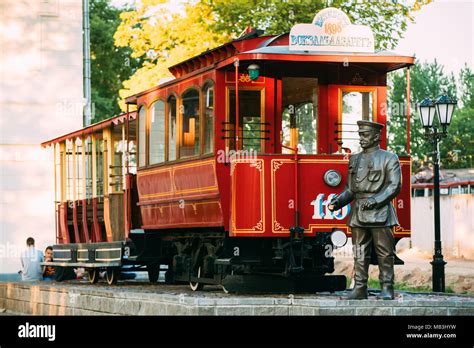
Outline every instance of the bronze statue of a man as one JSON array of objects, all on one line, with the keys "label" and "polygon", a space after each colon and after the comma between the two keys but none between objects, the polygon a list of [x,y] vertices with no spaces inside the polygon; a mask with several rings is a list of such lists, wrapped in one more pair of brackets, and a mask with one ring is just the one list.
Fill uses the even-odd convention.
[{"label": "bronze statue of a man", "polygon": [[346,189],[329,203],[329,209],[335,211],[354,201],[349,215],[347,224],[351,227],[355,267],[355,286],[347,299],[366,299],[368,295],[367,288],[368,275],[371,253],[372,241],[378,260],[382,290],[378,298],[394,299],[394,267],[395,245],[392,227],[398,224],[396,213],[391,202],[401,190],[401,174],[400,165],[397,155],[380,149],[381,130],[384,126],[378,123],[367,121],[358,121],[360,144],[363,151],[350,157]]}]

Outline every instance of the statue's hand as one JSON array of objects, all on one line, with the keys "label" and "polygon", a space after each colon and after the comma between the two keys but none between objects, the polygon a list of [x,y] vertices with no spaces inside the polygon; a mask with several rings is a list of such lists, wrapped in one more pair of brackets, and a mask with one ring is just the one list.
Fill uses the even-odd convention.
[{"label": "statue's hand", "polygon": [[329,203],[328,205],[328,209],[332,212],[340,209],[340,203],[338,199],[338,197],[334,197]]},{"label": "statue's hand", "polygon": [[376,208],[375,207],[377,203],[373,197],[369,198],[363,203],[362,208],[364,210],[372,210],[370,209]]}]

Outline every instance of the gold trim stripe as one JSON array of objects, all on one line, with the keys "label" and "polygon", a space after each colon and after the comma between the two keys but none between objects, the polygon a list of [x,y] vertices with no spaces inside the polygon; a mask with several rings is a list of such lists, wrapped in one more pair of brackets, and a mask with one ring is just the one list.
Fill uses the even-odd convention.
[{"label": "gold trim stripe", "polygon": [[[141,177],[153,174],[168,172],[170,173],[170,180],[172,188],[171,191],[168,191],[156,193],[151,193],[143,194],[139,193],[140,198],[151,198],[171,196],[182,194],[218,190],[218,185],[217,180],[215,159],[201,162],[196,162],[183,164],[165,168],[160,168],[144,172],[138,172],[136,176]],[[210,165],[208,164],[212,165],[214,180],[214,186],[198,187],[189,189],[177,190],[175,184],[175,171],[184,168],[189,168],[205,166]]]}]

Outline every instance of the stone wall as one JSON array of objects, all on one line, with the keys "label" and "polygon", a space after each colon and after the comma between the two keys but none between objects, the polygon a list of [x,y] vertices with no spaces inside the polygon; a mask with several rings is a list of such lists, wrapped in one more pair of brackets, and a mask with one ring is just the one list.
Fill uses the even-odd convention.
[{"label": "stone wall", "polygon": [[55,242],[53,163],[52,149],[42,149],[40,143],[82,127],[83,86],[82,51],[82,0],[1,0],[0,11],[2,18],[0,22],[0,44],[1,48],[0,61],[0,264],[0,273],[17,272],[20,268],[19,254],[25,246],[26,238],[32,235],[36,240],[40,249]]},{"label": "stone wall", "polygon": [[[459,195],[443,196],[440,197],[441,225],[441,234],[443,253],[446,256],[456,257],[468,259],[474,259],[474,195],[470,194],[457,194]],[[412,246],[417,248],[421,251],[432,253],[434,245],[434,216],[433,197],[413,197],[411,211],[412,215]]]}]

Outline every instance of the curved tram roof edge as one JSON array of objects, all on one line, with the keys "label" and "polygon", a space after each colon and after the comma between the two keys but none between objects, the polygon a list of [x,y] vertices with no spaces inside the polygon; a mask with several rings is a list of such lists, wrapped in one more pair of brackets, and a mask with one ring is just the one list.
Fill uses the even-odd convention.
[{"label": "curved tram roof edge", "polygon": [[[55,138],[41,143],[41,147],[46,147],[60,142],[74,138],[80,138],[78,137],[89,135],[93,133],[108,127],[112,124],[117,125],[126,122],[127,118],[127,113],[124,113],[110,118],[91,125]],[[130,111],[129,114],[130,119],[136,119],[136,111]]]},{"label": "curved tram roof edge", "polygon": [[169,87],[186,79],[213,68],[222,69],[233,65],[236,58],[242,61],[268,61],[320,63],[340,63],[376,65],[380,65],[379,73],[389,72],[414,65],[415,60],[415,56],[408,56],[400,55],[390,51],[380,51],[373,53],[322,52],[314,51],[290,51],[288,45],[280,45],[278,46],[266,46],[247,51],[236,53],[213,64],[188,73],[172,80],[127,97],[126,102],[131,104],[135,104],[138,97],[158,89]]}]

